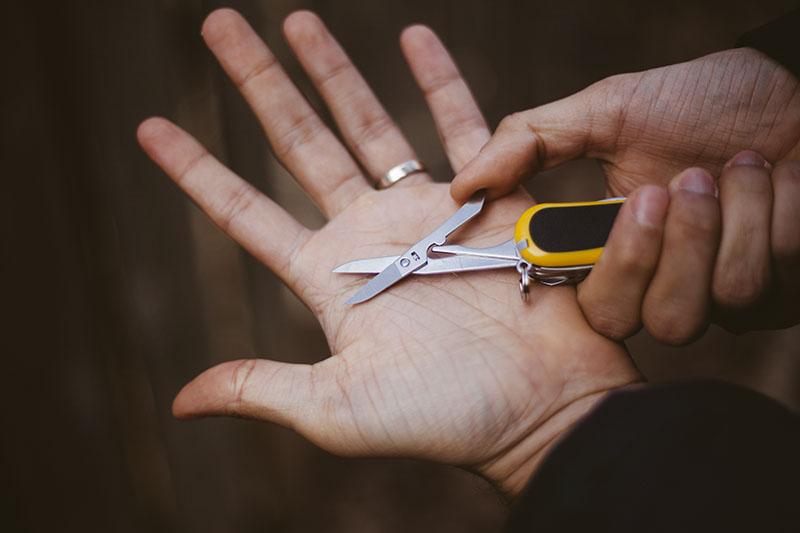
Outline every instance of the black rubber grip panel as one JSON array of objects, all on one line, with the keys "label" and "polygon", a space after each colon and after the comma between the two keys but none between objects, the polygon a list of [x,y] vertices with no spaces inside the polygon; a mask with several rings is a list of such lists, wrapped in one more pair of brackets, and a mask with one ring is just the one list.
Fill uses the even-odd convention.
[{"label": "black rubber grip panel", "polygon": [[545,208],[534,214],[530,222],[530,234],[536,246],[545,252],[554,253],[560,253],[592,249],[604,246],[622,203],[599,203],[591,205]]}]

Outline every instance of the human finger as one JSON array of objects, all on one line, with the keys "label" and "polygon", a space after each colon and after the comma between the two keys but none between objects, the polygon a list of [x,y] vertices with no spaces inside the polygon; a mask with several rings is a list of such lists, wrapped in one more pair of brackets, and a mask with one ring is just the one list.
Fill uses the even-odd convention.
[{"label": "human finger", "polygon": [[255,419],[279,424],[297,432],[328,451],[344,455],[373,455],[375,447],[385,440],[385,429],[379,424],[373,424],[375,415],[366,410],[354,411],[350,389],[349,376],[341,370],[341,360],[337,357],[331,357],[313,365],[285,363],[263,359],[236,360],[222,363],[206,370],[182,388],[172,403],[173,415],[183,420],[209,416],[234,416]]},{"label": "human finger", "polygon": [[277,156],[321,209],[327,218],[331,218],[353,200],[370,189],[359,168],[346,149],[324,123],[289,78],[274,56],[241,15],[230,9],[220,9],[210,14],[204,22],[202,33],[207,44],[233,82],[238,87],[260,122]]},{"label": "human finger", "polygon": [[641,327],[641,316],[642,304],[646,290],[656,269],[660,255],[665,217],[669,203],[669,197],[665,189],[655,186],[646,186],[634,191],[620,209],[603,251],[588,277],[579,287],[578,300],[586,318],[594,330],[612,339],[621,340],[631,336]]},{"label": "human finger", "polygon": [[271,200],[232,172],[207,152],[203,146],[182,129],[162,118],[150,118],[140,125],[137,132],[138,141],[151,159],[163,169],[165,173],[199,205],[220,228],[285,281],[290,287],[297,289],[298,279],[295,268],[299,265],[291,260],[293,254],[310,235],[310,231],[302,225]]},{"label": "human finger", "polygon": [[770,229],[772,217],[773,194],[768,165],[761,155],[749,150],[738,153],[724,167],[719,180],[719,196],[722,224],[721,238],[712,280],[712,295],[716,322],[733,329],[752,327],[752,319],[745,319],[751,324],[738,324],[742,312],[755,307],[763,299],[770,284],[772,263],[770,240]]},{"label": "human finger", "polygon": [[[298,11],[286,18],[283,28],[287,40],[307,74],[326,103],[347,145],[371,177],[376,180],[390,169],[405,161],[416,159],[416,154],[396,124],[388,114],[340,45],[333,37],[318,16],[308,11]],[[408,183],[427,178],[426,173],[417,173]]]},{"label": "human finger", "polygon": [[771,226],[771,245],[774,274],[773,284],[777,296],[774,310],[774,327],[784,327],[800,323],[800,277],[798,273],[800,269],[800,161],[786,160],[776,164],[772,174],[772,185],[774,193]]},{"label": "human finger", "polygon": [[173,402],[173,414],[180,419],[219,415],[233,415],[272,421],[289,427],[309,407],[311,395],[310,382],[311,366],[278,362],[260,359],[225,362],[207,370],[183,387]]},{"label": "human finger", "polygon": [[618,115],[611,110],[606,109],[603,102],[594,102],[595,87],[590,87],[578,93],[558,101],[539,107],[510,115],[503,119],[492,137],[477,156],[458,173],[451,184],[451,194],[457,202],[463,202],[479,189],[488,189],[488,198],[495,198],[510,192],[525,179],[541,171],[552,168],[572,159],[583,157],[599,158],[609,150],[608,142],[613,141]]},{"label": "human finger", "polygon": [[490,133],[483,116],[465,81],[445,47],[431,29],[422,25],[414,25],[404,30],[400,40],[402,49],[418,85],[422,91],[430,108],[453,171],[458,172],[474,157],[490,138]]},{"label": "human finger", "polygon": [[709,321],[711,283],[720,230],[719,206],[716,197],[716,187],[710,173],[698,168],[689,168],[673,178],[668,187],[670,202],[666,217],[661,254],[656,271],[644,297],[642,311],[643,325],[655,339],[671,344],[684,344],[700,336],[705,330]]}]

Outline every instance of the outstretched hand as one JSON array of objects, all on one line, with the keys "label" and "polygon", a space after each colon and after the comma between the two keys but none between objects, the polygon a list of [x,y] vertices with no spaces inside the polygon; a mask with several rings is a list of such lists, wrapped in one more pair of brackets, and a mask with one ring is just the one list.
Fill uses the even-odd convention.
[{"label": "outstretched hand", "polygon": [[[411,456],[464,466],[482,474],[512,497],[522,488],[550,443],[610,390],[640,380],[623,347],[592,331],[580,311],[573,288],[534,287],[531,304],[520,303],[515,272],[471,273],[408,279],[363,305],[343,305],[366,278],[332,274],[330,269],[352,259],[398,253],[457,210],[447,184],[434,184],[426,174],[413,174],[387,190],[376,191],[371,184],[388,169],[416,154],[319,19],[308,11],[292,14],[283,25],[287,40],[332,113],[347,147],[324,125],[259,38],[237,12],[222,10],[212,13],[203,25],[204,39],[257,115],[275,152],[329,220],[318,232],[304,227],[279,206],[222,165],[188,134],[162,118],[149,119],[140,126],[137,136],[146,152],[220,227],[281,278],[316,315],[331,349],[314,365],[288,364],[264,359],[231,361],[207,370],[179,393],[172,407],[176,416],[237,415],[271,421],[290,427],[329,451],[350,456]],[[401,46],[432,111],[454,170],[459,170],[490,137],[482,116],[444,48],[431,31],[418,25],[403,32]],[[492,204],[456,236],[467,245],[488,245],[506,240],[516,219],[533,201],[520,191]]]}]

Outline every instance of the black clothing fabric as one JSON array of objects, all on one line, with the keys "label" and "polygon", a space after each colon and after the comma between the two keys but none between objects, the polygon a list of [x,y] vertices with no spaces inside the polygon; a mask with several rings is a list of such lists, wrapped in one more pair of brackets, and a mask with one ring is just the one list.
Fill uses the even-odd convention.
[{"label": "black clothing fabric", "polygon": [[800,531],[800,417],[767,397],[733,385],[714,382],[694,382],[669,386],[643,387],[615,392],[565,437],[544,460],[512,512],[507,532],[629,532]]},{"label": "black clothing fabric", "polygon": [[800,39],[797,38],[800,31],[800,7],[778,19],[745,34],[736,43],[736,47],[753,47],[780,63],[793,73],[800,80]]}]

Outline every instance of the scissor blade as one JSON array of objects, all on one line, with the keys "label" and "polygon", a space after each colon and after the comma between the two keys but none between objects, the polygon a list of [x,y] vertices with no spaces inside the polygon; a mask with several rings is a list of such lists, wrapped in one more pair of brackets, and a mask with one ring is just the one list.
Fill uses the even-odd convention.
[{"label": "scissor blade", "polygon": [[395,283],[404,277],[393,261],[393,262],[382,270],[365,285],[345,302],[348,305],[358,304],[371,298]]},{"label": "scissor blade", "polygon": [[[441,258],[430,258],[427,264],[414,272],[415,275],[426,275],[509,268],[516,266],[516,261],[510,261],[505,259],[478,257],[450,256]],[[331,272],[337,273],[354,274],[372,274],[379,273],[394,262],[400,256],[388,256],[356,260],[341,265]]]},{"label": "scissor blade", "polygon": [[347,274],[375,274],[379,273],[397,260],[399,256],[387,256],[380,257],[360,259],[347,262],[338,266],[331,271],[332,273]]},{"label": "scissor blade", "polygon": [[[519,259],[519,255],[514,240],[510,239],[502,244],[485,248],[470,248],[458,245],[433,246],[430,251],[437,254],[447,254],[442,257],[428,257],[428,264],[415,271],[414,274],[430,274],[499,268],[503,268],[508,265],[515,266]],[[382,257],[370,258],[356,260],[345,263],[335,268],[332,272],[359,274],[378,273],[397,260],[401,256],[386,256]]]},{"label": "scissor blade", "polygon": [[483,192],[479,192],[463,205],[441,225],[407,250],[351,297],[345,304],[356,304],[368,300],[428,263],[428,250],[431,246],[444,244],[448,235],[480,212],[483,205],[485,196]]}]

